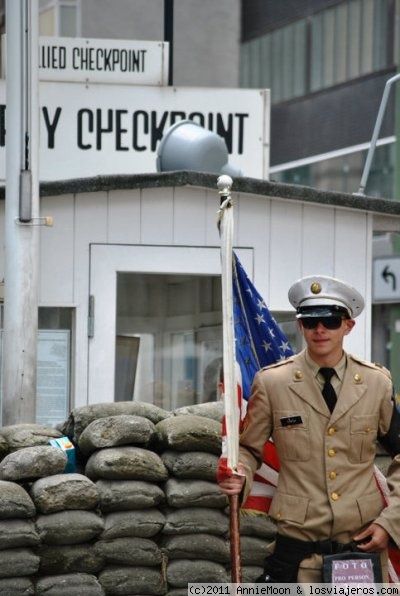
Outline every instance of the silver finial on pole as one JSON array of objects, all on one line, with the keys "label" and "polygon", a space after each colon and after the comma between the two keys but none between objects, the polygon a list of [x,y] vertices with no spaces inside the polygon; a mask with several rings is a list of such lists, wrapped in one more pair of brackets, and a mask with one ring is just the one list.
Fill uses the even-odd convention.
[{"label": "silver finial on pole", "polygon": [[220,207],[217,216],[217,224],[219,230],[221,221],[224,209],[228,208],[232,206],[231,201],[231,190],[233,183],[232,178],[227,175],[222,175],[218,177],[217,184],[218,190],[220,197]]},{"label": "silver finial on pole", "polygon": [[229,195],[233,184],[232,178],[230,176],[226,175],[220,175],[217,181],[217,186],[219,190],[219,195],[224,196]]}]

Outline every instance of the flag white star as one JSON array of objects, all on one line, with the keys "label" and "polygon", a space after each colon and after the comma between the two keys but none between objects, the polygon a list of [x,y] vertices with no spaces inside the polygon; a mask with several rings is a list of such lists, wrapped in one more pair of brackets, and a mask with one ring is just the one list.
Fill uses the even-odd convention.
[{"label": "flag white star", "polygon": [[264,340],[263,339],[262,346],[266,352],[267,352],[272,349],[272,345],[271,343]]},{"label": "flag white star", "polygon": [[281,349],[283,353],[289,350],[289,342],[285,341],[287,342],[282,342],[280,348]]},{"label": "flag white star", "polygon": [[255,321],[256,320],[258,324],[265,323],[265,321],[263,315],[259,314],[255,317]]}]

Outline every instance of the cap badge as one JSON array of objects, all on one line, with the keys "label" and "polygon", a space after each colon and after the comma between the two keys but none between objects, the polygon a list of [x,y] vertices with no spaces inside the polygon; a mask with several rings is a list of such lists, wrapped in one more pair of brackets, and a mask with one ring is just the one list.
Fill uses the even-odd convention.
[{"label": "cap badge", "polygon": [[319,294],[321,291],[321,285],[317,282],[313,282],[310,287],[311,292],[314,294]]}]

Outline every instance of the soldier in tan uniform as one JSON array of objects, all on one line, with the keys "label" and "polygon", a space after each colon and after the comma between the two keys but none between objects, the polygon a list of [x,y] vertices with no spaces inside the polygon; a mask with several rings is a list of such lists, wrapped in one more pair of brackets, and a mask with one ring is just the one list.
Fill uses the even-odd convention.
[{"label": "soldier in tan uniform", "polygon": [[[390,540],[400,545],[400,417],[394,398],[392,380],[388,370],[347,353],[343,349],[344,338],[351,332],[355,324],[354,318],[363,311],[364,300],[357,290],[340,280],[320,275],[300,279],[289,289],[289,301],[297,309],[298,326],[304,337],[307,348],[297,355],[261,370],[255,376],[243,430],[241,434],[238,472],[219,478],[220,489],[227,495],[240,494],[243,503],[249,493],[255,471],[261,465],[264,443],[271,437],[276,445],[281,467],[278,484],[269,513],[278,526],[274,554],[266,559],[265,582],[271,576],[282,582],[321,582],[322,555],[354,550],[380,553],[384,582],[388,581],[387,568],[387,548]],[[385,507],[374,476],[374,467],[377,439],[393,457],[387,476],[390,493],[389,505]]]}]

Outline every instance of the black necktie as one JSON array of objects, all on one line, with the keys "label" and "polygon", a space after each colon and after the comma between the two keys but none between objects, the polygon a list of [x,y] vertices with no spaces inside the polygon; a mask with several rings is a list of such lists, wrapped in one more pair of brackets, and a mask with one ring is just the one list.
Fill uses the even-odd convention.
[{"label": "black necktie", "polygon": [[324,398],[331,413],[335,406],[337,398],[336,393],[331,383],[331,379],[335,372],[335,368],[320,368],[319,371],[325,379],[325,383],[322,390],[322,394]]}]

